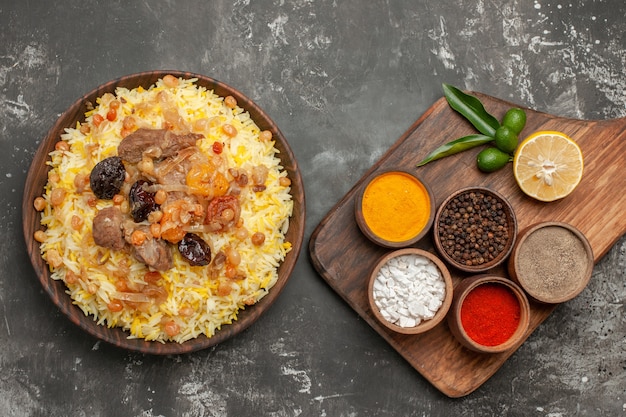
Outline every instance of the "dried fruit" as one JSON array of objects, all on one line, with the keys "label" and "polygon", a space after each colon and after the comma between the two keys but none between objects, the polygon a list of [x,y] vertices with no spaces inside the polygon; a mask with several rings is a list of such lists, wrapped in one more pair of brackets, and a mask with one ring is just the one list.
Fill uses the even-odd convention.
[{"label": "dried fruit", "polygon": [[208,265],[211,260],[211,251],[210,247],[202,238],[195,234],[188,232],[178,244],[178,249],[183,258],[186,259],[189,264],[193,266],[201,266]]},{"label": "dried fruit", "polygon": [[145,221],[150,213],[158,209],[159,205],[155,201],[155,195],[157,194],[146,190],[147,186],[151,185],[147,180],[139,180],[134,183],[129,192],[129,198],[132,218],[136,222],[140,222]]},{"label": "dried fruit", "polygon": [[126,171],[124,166],[120,157],[115,156],[106,158],[95,165],[90,174],[90,185],[93,192],[98,198],[108,200],[113,198],[120,190],[124,182]]}]

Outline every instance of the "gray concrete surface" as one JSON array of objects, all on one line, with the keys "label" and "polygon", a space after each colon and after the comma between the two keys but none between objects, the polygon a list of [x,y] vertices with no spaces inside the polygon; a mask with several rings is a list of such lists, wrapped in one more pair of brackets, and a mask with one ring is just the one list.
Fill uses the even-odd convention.
[{"label": "gray concrete surface", "polygon": [[204,416],[209,417],[273,416],[363,417],[368,416],[626,416],[626,238],[622,238],[595,268],[591,283],[577,299],[560,306],[551,316],[486,384],[470,395],[454,401],[441,394],[403,360],[326,285],[310,264],[305,247],[290,282],[274,306],[243,334],[213,348],[180,357],[155,357],[122,351],[88,336],[68,321],[43,293],[30,265],[21,233],[21,200],[26,172],[40,140],[58,117],[76,98],[102,83],[125,74],[154,69],[178,69],[202,73],[232,85],[248,95],[273,117],[295,150],[306,186],[308,215],[306,242],[315,226],[360,177],[441,94],[441,82],[494,95],[548,113],[575,118],[596,119],[626,117],[626,4],[621,0],[512,0],[284,1],[272,0],[93,1],[0,0],[0,331],[0,416]]}]

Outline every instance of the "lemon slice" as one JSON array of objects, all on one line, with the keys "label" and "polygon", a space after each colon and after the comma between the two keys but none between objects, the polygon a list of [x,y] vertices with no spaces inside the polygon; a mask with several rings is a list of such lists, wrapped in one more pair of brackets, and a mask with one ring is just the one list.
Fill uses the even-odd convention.
[{"label": "lemon slice", "polygon": [[582,177],[584,165],[582,151],[575,141],[562,132],[554,131],[538,131],[529,136],[518,146],[513,159],[513,170],[514,176],[520,188],[525,194],[538,200],[548,202],[563,198],[570,194],[579,183]]}]

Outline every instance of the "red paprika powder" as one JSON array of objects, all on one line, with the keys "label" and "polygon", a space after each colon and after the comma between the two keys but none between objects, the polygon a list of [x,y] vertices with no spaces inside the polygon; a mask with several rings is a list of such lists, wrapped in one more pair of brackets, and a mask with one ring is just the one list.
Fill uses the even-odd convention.
[{"label": "red paprika powder", "polygon": [[466,296],[461,307],[461,323],[468,336],[477,343],[484,346],[497,346],[507,341],[515,332],[520,322],[521,306],[514,293],[507,286],[490,283],[485,283],[475,288]]}]

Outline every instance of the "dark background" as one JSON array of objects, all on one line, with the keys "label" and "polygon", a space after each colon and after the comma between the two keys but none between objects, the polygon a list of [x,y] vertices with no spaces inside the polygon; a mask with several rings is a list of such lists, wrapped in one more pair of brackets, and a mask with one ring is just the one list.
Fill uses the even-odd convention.
[{"label": "dark background", "polygon": [[462,399],[448,399],[415,371],[336,295],[311,266],[305,243],[296,269],[278,301],[248,330],[216,347],[184,356],[154,357],[120,350],[85,334],[60,313],[43,292],[30,265],[21,230],[21,201],[26,173],[37,146],[60,114],[79,97],[108,80],[144,70],[173,69],[202,73],[234,86],[259,104],[279,125],[295,153],[301,167],[307,195],[306,244],[313,229],[332,207],[424,111],[442,96],[441,82],[499,97],[541,111],[570,118],[599,119],[626,117],[626,3],[622,0],[521,0],[287,1],[277,0],[93,1],[0,0],[0,416],[272,416],[364,417],[369,416],[626,416],[626,239],[622,237],[596,267],[590,284],[579,297],[560,306],[487,383]]}]

